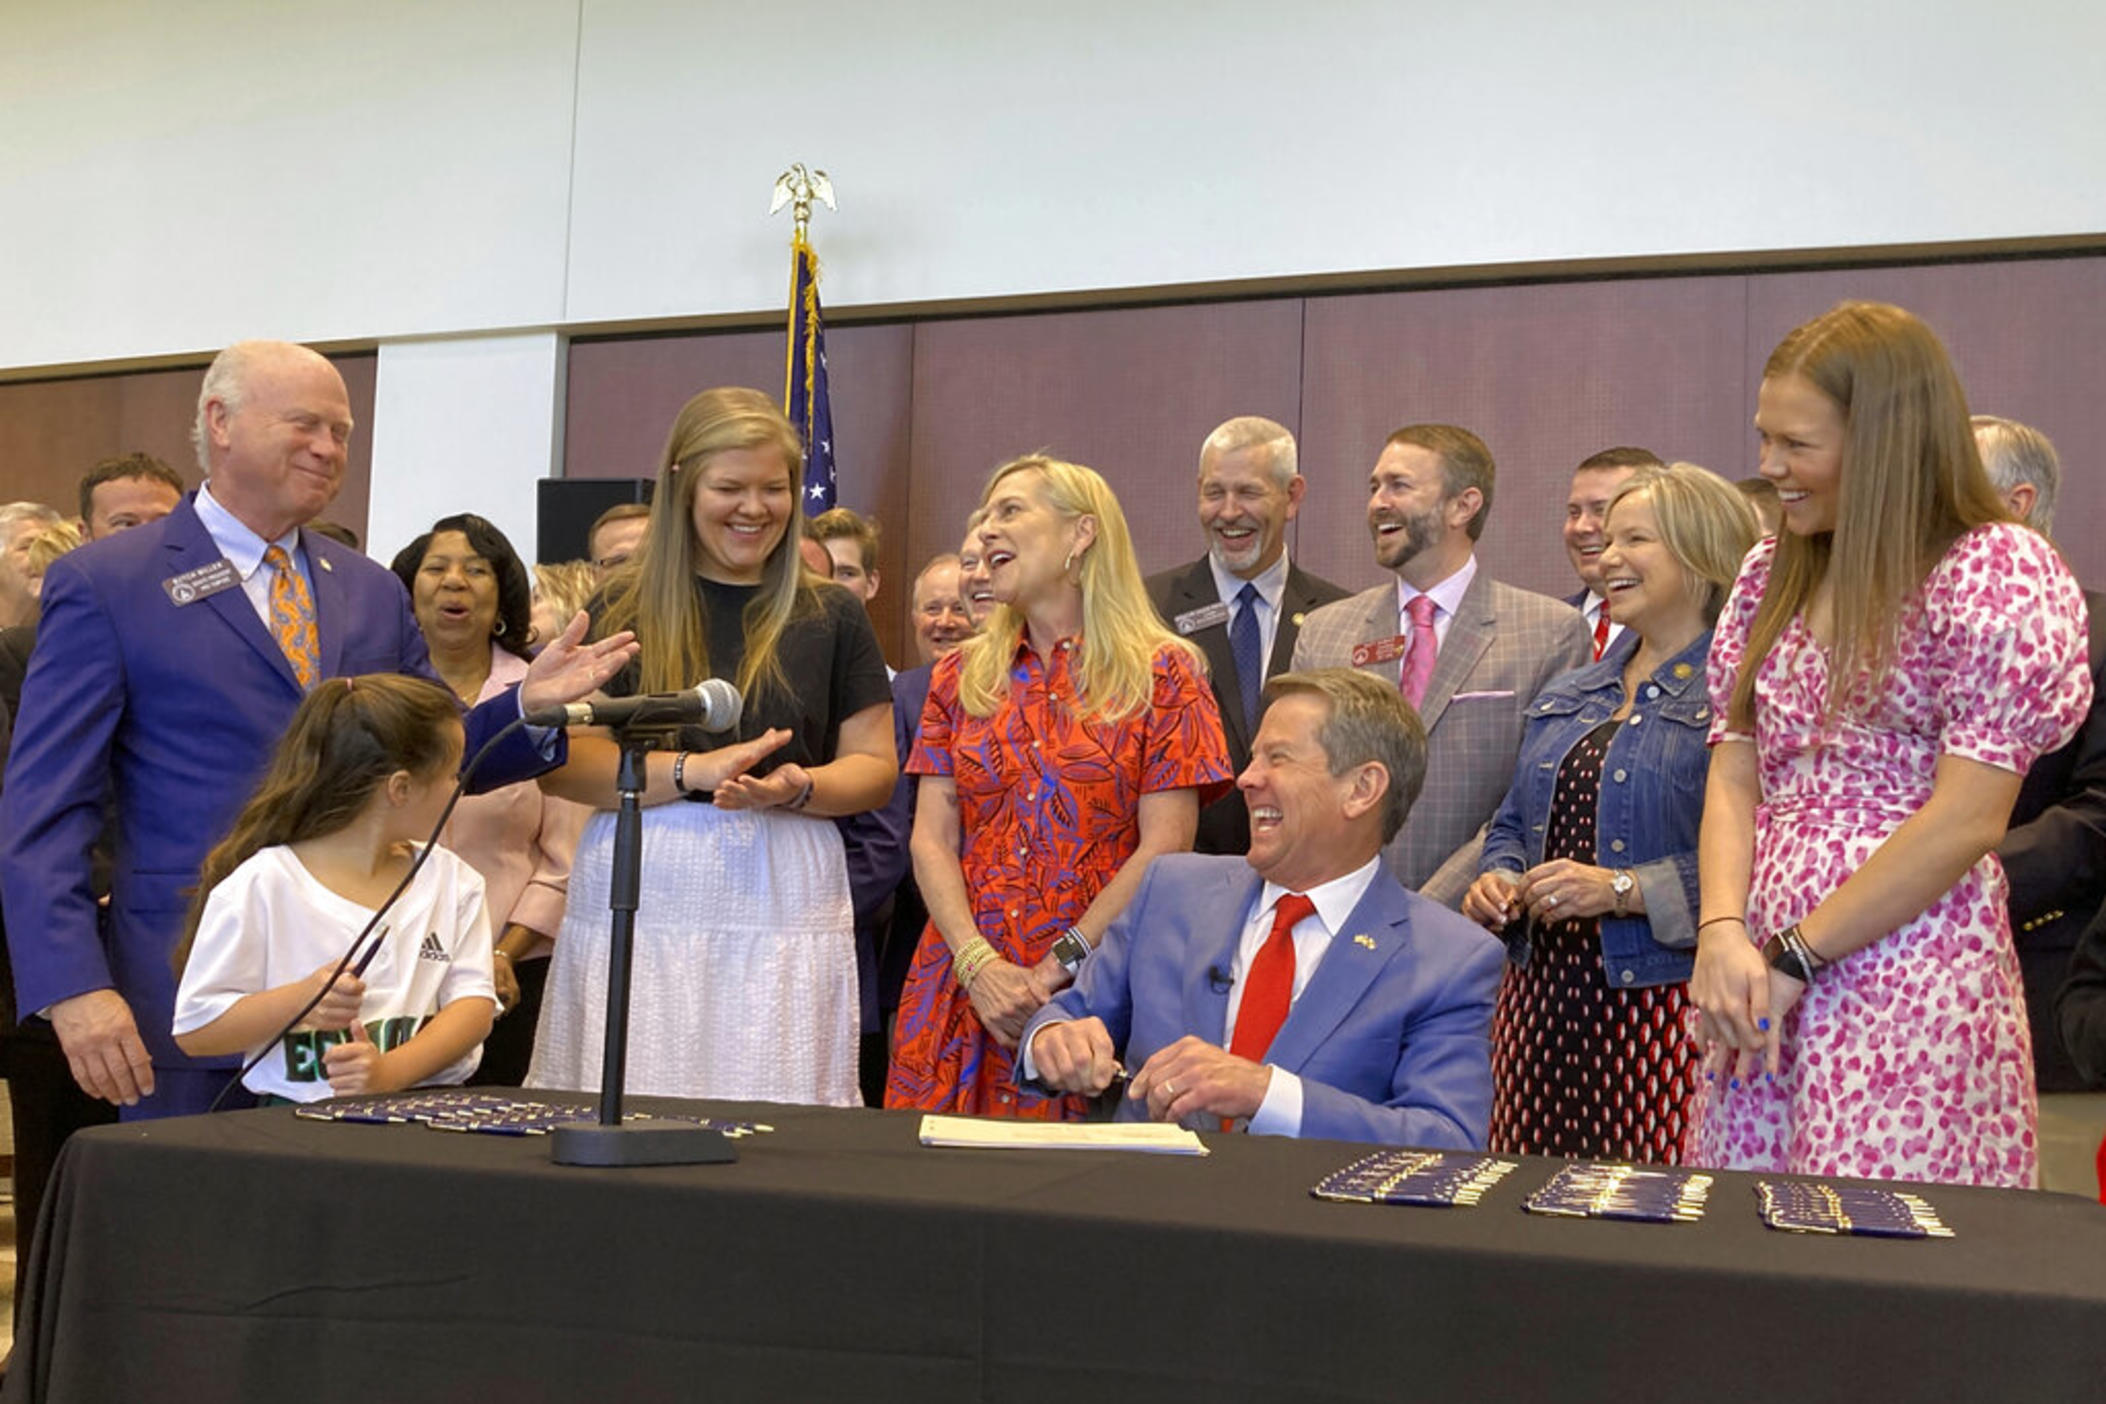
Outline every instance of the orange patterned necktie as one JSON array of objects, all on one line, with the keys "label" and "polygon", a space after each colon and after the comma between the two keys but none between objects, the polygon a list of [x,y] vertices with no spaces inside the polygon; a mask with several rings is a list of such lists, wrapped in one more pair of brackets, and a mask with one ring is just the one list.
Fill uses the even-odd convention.
[{"label": "orange patterned necktie", "polygon": [[270,545],[263,560],[274,572],[270,590],[270,622],[273,635],[291,665],[302,688],[311,689],[319,679],[319,653],[314,607],[308,587],[281,546]]}]

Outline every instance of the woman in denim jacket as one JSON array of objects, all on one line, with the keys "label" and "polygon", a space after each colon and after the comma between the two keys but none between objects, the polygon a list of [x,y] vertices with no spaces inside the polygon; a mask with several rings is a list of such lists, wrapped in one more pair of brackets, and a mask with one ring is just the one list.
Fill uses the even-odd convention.
[{"label": "woman in denim jacket", "polygon": [[1712,626],[1759,526],[1744,497],[1722,478],[1692,464],[1639,469],[1612,498],[1600,566],[1609,612],[1625,631],[1600,661],[1552,681],[1531,705],[1514,781],[1487,833],[1479,877],[1465,898],[1463,912],[1506,938],[1512,958],[1494,1021],[1492,1150],[1672,1163],[1678,1155],[1698,1053],[1686,1027],[1697,901],[1697,835],[1703,807],[1710,708],[1704,673]]}]

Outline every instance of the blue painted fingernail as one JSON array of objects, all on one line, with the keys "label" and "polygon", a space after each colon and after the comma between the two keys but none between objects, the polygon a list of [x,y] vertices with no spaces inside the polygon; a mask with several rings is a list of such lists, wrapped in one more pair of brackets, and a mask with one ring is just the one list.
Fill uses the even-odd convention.
[{"label": "blue painted fingernail", "polygon": [[1758,1021],[1759,1030],[1766,1032],[1770,1029],[1770,1022],[1766,1016]]},{"label": "blue painted fingernail", "polygon": [[1774,1084],[1776,1079],[1773,1073],[1765,1072],[1765,1079],[1767,1083]]},{"label": "blue painted fingernail", "polygon": [[1741,1080],[1736,1076],[1731,1079],[1730,1085],[1733,1090],[1738,1090],[1741,1086]]}]

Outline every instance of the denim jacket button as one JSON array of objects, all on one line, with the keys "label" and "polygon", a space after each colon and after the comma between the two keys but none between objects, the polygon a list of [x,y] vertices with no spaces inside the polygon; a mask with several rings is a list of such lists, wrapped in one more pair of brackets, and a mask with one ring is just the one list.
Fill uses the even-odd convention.
[{"label": "denim jacket button", "polygon": [[1648,685],[1646,691],[1646,695],[1649,699],[1656,698],[1660,695],[1660,691],[1657,685]]},{"label": "denim jacket button", "polygon": [[1613,780],[1619,783],[1625,782],[1627,778],[1627,772],[1624,768],[1619,768],[1613,772]]},{"label": "denim jacket button", "polygon": [[1612,841],[1610,845],[1611,850],[1617,853],[1622,853],[1625,849],[1626,845],[1624,840],[1619,838]]},{"label": "denim jacket button", "polygon": [[1629,968],[1625,968],[1621,973],[1620,977],[1622,984],[1629,985],[1635,982],[1635,972]]}]

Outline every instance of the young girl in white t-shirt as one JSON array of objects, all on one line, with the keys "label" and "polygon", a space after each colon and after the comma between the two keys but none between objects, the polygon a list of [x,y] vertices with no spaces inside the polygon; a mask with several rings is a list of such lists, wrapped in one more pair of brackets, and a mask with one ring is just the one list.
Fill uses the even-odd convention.
[{"label": "young girl in white t-shirt", "polygon": [[[491,937],[479,875],[453,853],[437,847],[343,972],[330,979],[346,949],[394,889],[435,826],[461,762],[463,733],[454,699],[435,684],[397,674],[327,680],[304,700],[274,753],[269,770],[225,839],[207,857],[176,963],[181,975],[173,1021],[174,1041],[190,1056],[254,1055],[279,1042],[244,1078],[250,1091],[292,1102],[461,1082],[474,1070],[495,1012]],[[279,1032],[318,993],[321,999],[292,1032]]]}]

